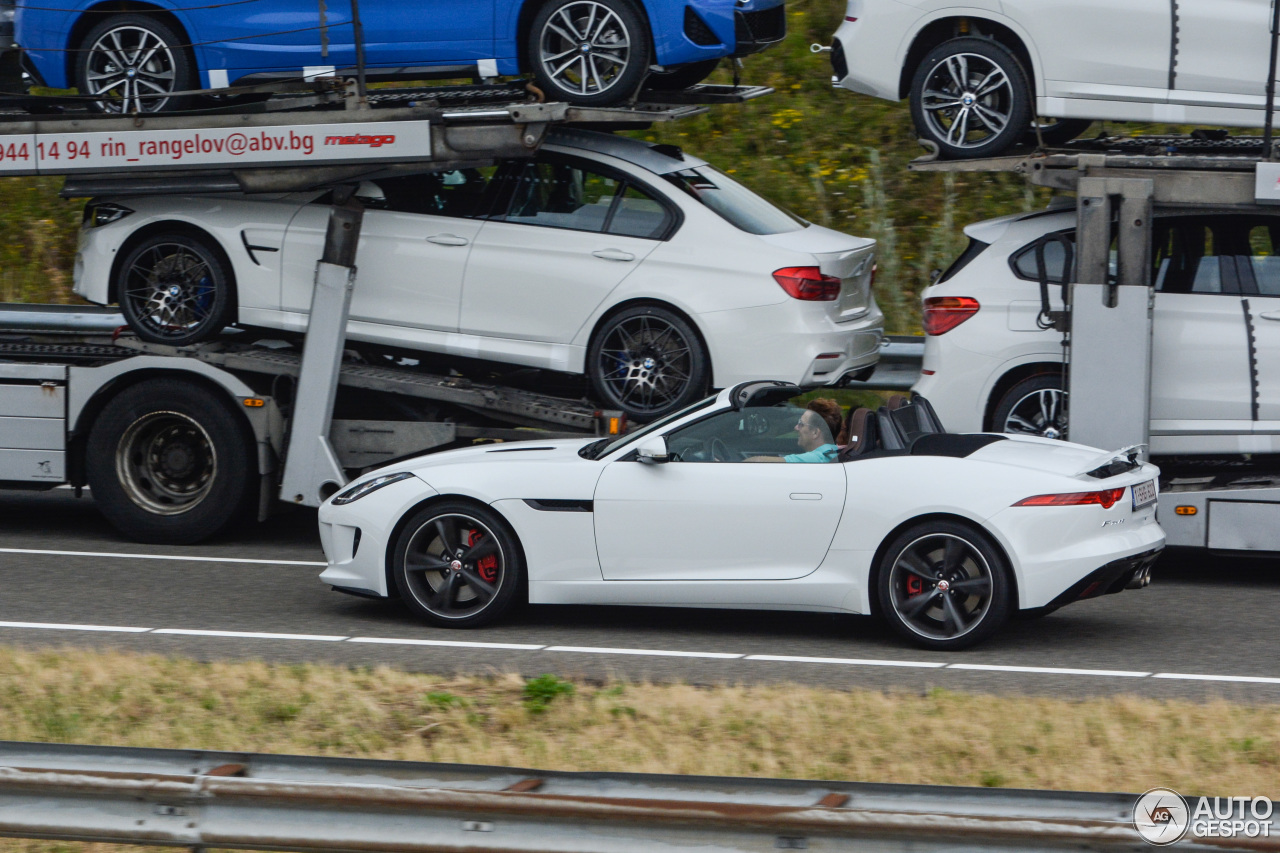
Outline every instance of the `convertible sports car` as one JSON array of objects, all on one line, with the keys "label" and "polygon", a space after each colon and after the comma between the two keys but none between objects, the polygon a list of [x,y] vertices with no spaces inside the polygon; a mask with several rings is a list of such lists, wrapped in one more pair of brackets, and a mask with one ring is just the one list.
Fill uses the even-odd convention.
[{"label": "convertible sports car", "polygon": [[[495,621],[526,596],[530,603],[644,605],[880,613],[902,637],[929,648],[957,650],[990,636],[1014,610],[1048,611],[1075,601],[1145,585],[1165,537],[1155,520],[1158,468],[1137,461],[1133,452],[1112,453],[1037,437],[944,433],[923,397],[898,408],[853,411],[837,440],[815,406],[801,407],[797,385],[753,381],[736,386],[624,437],[489,445],[427,456],[370,473],[331,497],[320,509],[320,532],[329,567],[319,577],[339,591],[377,598],[399,595],[410,608],[435,625],[467,627]],[[825,464],[750,464],[798,457],[831,459]]]}]

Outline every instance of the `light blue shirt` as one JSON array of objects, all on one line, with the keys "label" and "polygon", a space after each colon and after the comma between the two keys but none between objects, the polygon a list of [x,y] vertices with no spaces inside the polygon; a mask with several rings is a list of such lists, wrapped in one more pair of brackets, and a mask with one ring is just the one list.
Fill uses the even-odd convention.
[{"label": "light blue shirt", "polygon": [[784,456],[784,461],[788,463],[828,463],[836,460],[838,453],[838,447],[834,444],[825,444],[815,449],[807,452],[788,455]]}]

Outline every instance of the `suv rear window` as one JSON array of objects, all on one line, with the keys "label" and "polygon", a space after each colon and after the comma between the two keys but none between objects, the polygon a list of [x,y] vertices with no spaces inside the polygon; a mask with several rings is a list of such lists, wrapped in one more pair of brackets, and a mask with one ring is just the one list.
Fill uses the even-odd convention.
[{"label": "suv rear window", "polygon": [[665,178],[737,228],[751,234],[766,235],[797,231],[809,226],[808,222],[763,198],[725,174],[708,165],[664,175]]}]

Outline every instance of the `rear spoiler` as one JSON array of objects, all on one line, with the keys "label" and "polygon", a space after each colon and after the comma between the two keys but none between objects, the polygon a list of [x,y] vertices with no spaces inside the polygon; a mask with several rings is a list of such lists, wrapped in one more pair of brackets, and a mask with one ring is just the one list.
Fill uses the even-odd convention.
[{"label": "rear spoiler", "polygon": [[1148,444],[1134,444],[1112,452],[1104,452],[1094,457],[1085,464],[1074,476],[1088,475],[1100,479],[1118,475],[1134,469],[1141,465],[1140,456],[1148,449]]}]

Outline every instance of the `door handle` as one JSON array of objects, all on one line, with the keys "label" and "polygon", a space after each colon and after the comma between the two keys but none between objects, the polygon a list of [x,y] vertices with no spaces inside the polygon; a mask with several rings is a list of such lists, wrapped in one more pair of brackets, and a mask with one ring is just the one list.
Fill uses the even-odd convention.
[{"label": "door handle", "polygon": [[430,236],[426,238],[427,241],[435,244],[447,246],[465,246],[470,242],[466,239],[452,234],[440,234]]},{"label": "door handle", "polygon": [[634,261],[635,255],[621,250],[613,249],[594,250],[592,253],[595,257],[607,260],[625,262]]},{"label": "door handle", "polygon": [[790,500],[801,501],[818,501],[822,500],[822,495],[819,493],[790,493]]},{"label": "door handle", "polygon": [[1272,321],[1280,321],[1280,311],[1270,311],[1268,312],[1262,312],[1259,316],[1264,319]]}]

